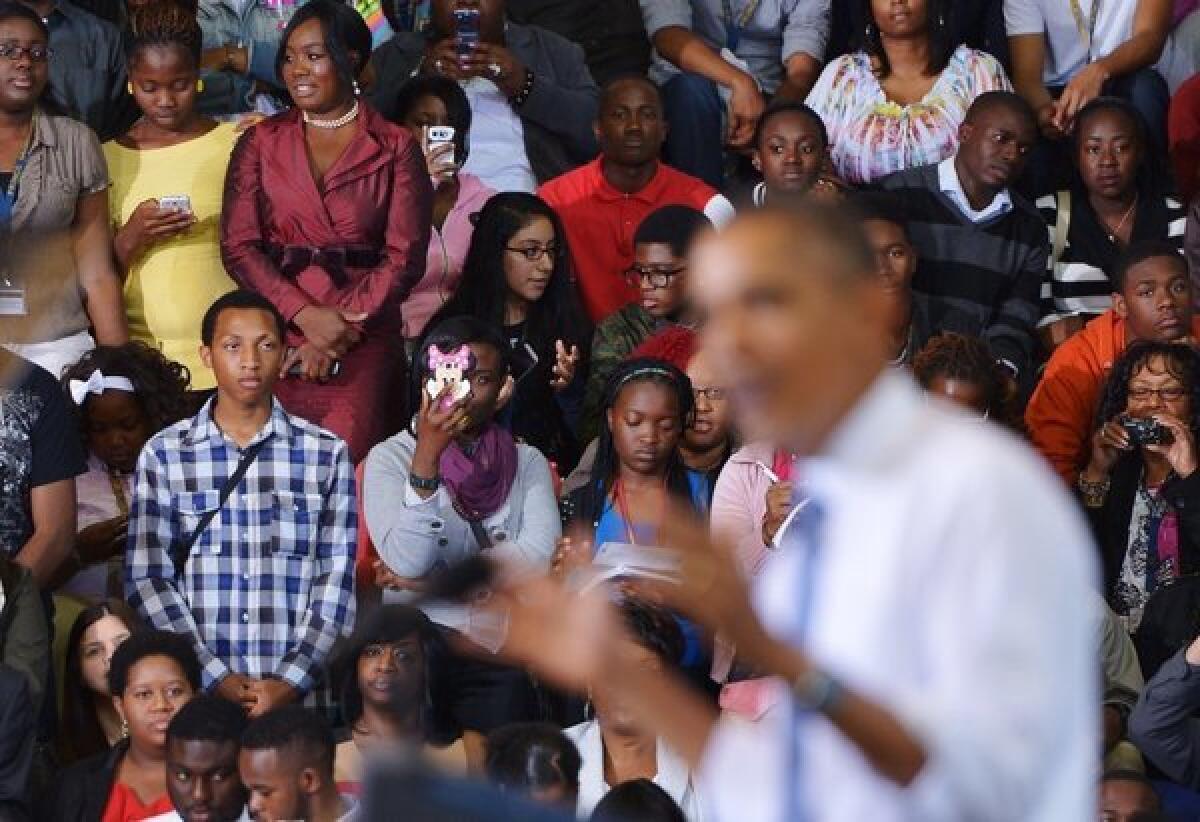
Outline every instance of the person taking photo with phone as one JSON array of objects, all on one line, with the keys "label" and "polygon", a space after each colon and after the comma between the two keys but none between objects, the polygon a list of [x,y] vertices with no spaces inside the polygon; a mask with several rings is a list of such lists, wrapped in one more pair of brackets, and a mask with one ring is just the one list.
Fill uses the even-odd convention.
[{"label": "person taking photo with phone", "polygon": [[202,34],[194,14],[168,0],[158,0],[134,8],[129,23],[128,70],[132,95],[143,114],[128,132],[103,146],[112,181],[108,197],[115,224],[114,252],[124,275],[124,304],[133,337],[189,368],[192,391],[207,391],[215,387],[212,374],[201,362],[199,331],[203,314],[216,298],[236,287],[221,263],[218,231],[224,176],[237,135],[233,124],[216,122],[195,110],[196,99],[203,86],[199,74]]}]

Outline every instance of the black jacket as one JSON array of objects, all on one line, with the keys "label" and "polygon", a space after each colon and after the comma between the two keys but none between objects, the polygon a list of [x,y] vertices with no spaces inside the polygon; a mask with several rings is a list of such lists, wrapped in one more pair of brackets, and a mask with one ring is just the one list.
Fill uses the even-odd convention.
[{"label": "black jacket", "polygon": [[[1128,548],[1132,510],[1142,475],[1142,459],[1137,453],[1122,456],[1111,474],[1111,486],[1103,507],[1096,509],[1087,509],[1095,539],[1100,550],[1106,596],[1112,603],[1114,592]],[[1200,470],[1185,479],[1173,478],[1164,485],[1163,492],[1168,503],[1177,513],[1179,523],[1180,553],[1180,575],[1200,573]]]},{"label": "black jacket", "polygon": [[52,787],[39,803],[38,822],[97,822],[101,819],[113,786],[117,769],[128,748],[128,741],[122,740],[109,750],[75,763],[63,771],[56,785]]}]

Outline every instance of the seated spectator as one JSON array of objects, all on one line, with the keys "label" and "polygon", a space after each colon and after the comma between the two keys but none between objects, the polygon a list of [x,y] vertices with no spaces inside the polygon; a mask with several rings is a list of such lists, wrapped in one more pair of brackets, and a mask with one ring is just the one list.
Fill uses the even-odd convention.
[{"label": "seated spectator", "polygon": [[[424,273],[402,305],[404,337],[410,349],[415,348],[431,317],[457,289],[474,230],[476,216],[495,192],[474,175],[461,170],[468,157],[469,145],[468,139],[472,118],[468,99],[458,84],[447,78],[423,75],[406,83],[396,95],[395,122],[407,128],[420,143],[434,190],[431,233]],[[450,143],[435,145],[430,142],[427,130],[434,127],[452,128],[455,136]]]},{"label": "seated spectator", "polygon": [[[379,47],[370,58],[376,78],[372,98],[386,116],[392,117],[385,97],[417,71],[448,77],[464,87],[473,115],[470,137],[471,154],[463,168],[497,191],[535,191],[538,184],[566,172],[594,156],[596,145],[592,129],[598,92],[585,61],[581,47],[546,29],[505,21],[505,0],[431,0],[431,25],[425,33],[400,32]],[[469,57],[459,58],[454,11],[459,7],[478,9],[479,42]]]},{"label": "seated spectator", "polygon": [[[663,741],[641,727],[622,701],[609,693],[604,682],[593,682],[590,690],[596,717],[567,729],[566,734],[577,746],[581,760],[577,813],[589,815],[610,789],[634,779],[648,779],[663,789],[683,810],[688,822],[704,820],[702,797],[685,761]],[[682,650],[683,638],[674,618],[666,611],[632,600],[626,600],[620,607],[621,616],[633,639],[626,653],[640,657],[636,664],[643,670],[657,670],[665,675],[673,670]]]},{"label": "seated spectator", "polygon": [[1164,663],[1145,686],[1128,722],[1129,738],[1152,764],[1173,781],[1192,790],[1200,790],[1200,718],[1196,718],[1200,707],[1200,639],[1196,639]]},{"label": "seated spectator", "polygon": [[[947,25],[951,32],[950,41],[956,43],[963,43],[992,55],[1004,66],[1009,66],[1006,31],[1004,25],[1003,0],[955,0],[947,5]],[[870,3],[856,2],[832,3],[832,29],[828,55],[839,55],[851,51],[859,40],[866,25],[871,19]]]},{"label": "seated spectator", "polygon": [[[207,391],[215,386],[199,358],[199,327],[202,314],[215,299],[236,287],[222,265],[218,232],[225,173],[237,135],[231,123],[218,123],[196,111],[202,36],[194,14],[175,2],[158,0],[135,10],[131,18],[127,61],[134,99],[144,115],[131,129],[103,147],[112,183],[107,196],[115,227],[114,254],[124,273],[124,305],[132,336],[184,365],[194,377],[192,390]],[[182,194],[188,201],[187,207],[165,207],[159,199]]]},{"label": "seated spectator", "polygon": [[75,531],[75,477],[84,472],[84,457],[79,434],[70,417],[67,402],[54,378],[42,369],[0,348],[0,406],[9,410],[0,429],[0,453],[4,457],[5,477],[0,486],[0,552],[33,571],[37,587],[46,589],[61,564],[68,558]]},{"label": "seated spectator", "polygon": [[63,708],[59,750],[61,760],[66,764],[107,751],[121,739],[121,720],[114,705],[108,681],[111,660],[117,647],[143,626],[136,614],[123,600],[114,598],[88,607],[81,612],[72,624],[66,640],[63,682]]},{"label": "seated spectator", "polygon": [[497,420],[519,440],[535,447],[565,471],[574,465],[580,452],[576,435],[589,357],[590,327],[575,294],[562,224],[553,210],[539,198],[518,191],[495,195],[479,213],[459,287],[429,323],[430,328],[450,318],[469,316],[505,332],[514,386]]},{"label": "seated spectator", "polygon": [[334,779],[335,739],[328,722],[315,712],[293,705],[274,710],[252,721],[242,736],[238,762],[241,779],[249,795],[248,812],[254,820],[304,820],[308,822],[347,822],[352,819],[355,803],[353,799],[339,794]]},{"label": "seated spectator", "polygon": [[545,723],[516,723],[501,727],[489,734],[487,741],[486,775],[489,781],[504,790],[523,794],[538,802],[574,812],[578,801],[579,787],[580,755],[574,744],[558,727]]},{"label": "seated spectator", "polygon": [[612,370],[643,342],[659,331],[672,326],[690,326],[695,324],[686,296],[687,250],[695,237],[712,223],[700,212],[687,206],[669,205],[651,212],[639,225],[634,235],[634,262],[625,273],[628,284],[637,291],[638,300],[626,305],[607,317],[597,326],[591,345],[591,359],[580,429],[581,439],[589,443],[596,435],[601,424],[599,417],[603,391]]},{"label": "seated spectator", "polygon": [[1031,166],[1033,193],[1038,194],[1062,188],[1061,170],[1065,165],[1065,138],[1076,129],[1078,113],[1095,98],[1107,94],[1127,99],[1140,114],[1148,129],[1150,150],[1163,157],[1166,149],[1165,131],[1169,99],[1166,81],[1152,68],[1162,54],[1171,24],[1171,4],[1157,0],[1129,0],[1117,3],[1062,3],[1049,0],[1005,0],[1005,20],[1011,55],[1013,81],[1017,91],[1035,111],[1037,124],[1043,138],[1058,146],[1042,152]]},{"label": "seated spectator", "polygon": [[781,530],[788,521],[795,504],[794,494],[798,486],[793,455],[785,449],[773,447],[766,443],[756,442],[747,444],[734,452],[721,472],[715,487],[710,520],[713,532],[726,540],[733,548],[740,570],[748,580],[758,575],[779,542]]},{"label": "seated spectator", "polygon": [[[1193,399],[1200,388],[1200,356],[1188,345],[1144,342],[1131,345],[1113,365],[1097,414],[1099,426],[1092,438],[1090,459],[1078,478],[1078,490],[1086,508],[1101,555],[1105,596],[1116,613],[1127,618],[1128,631],[1136,632],[1146,603],[1156,590],[1180,576],[1200,569],[1200,520],[1192,511],[1200,508],[1200,475],[1196,474],[1195,440],[1200,403]],[[1154,426],[1153,436],[1136,436],[1122,424],[1132,421]]]},{"label": "seated spectator", "polygon": [[[397,341],[403,329],[401,304],[422,274],[430,233],[430,185],[425,163],[416,140],[405,129],[388,122],[357,96],[357,84],[370,50],[371,32],[355,10],[339,0],[313,0],[298,8],[285,30],[278,60],[279,73],[297,107],[251,128],[239,142],[229,165],[221,225],[222,254],[230,275],[244,287],[267,296],[290,325],[281,373],[298,372],[280,381],[278,395],[284,408],[345,438],[355,462],[402,425],[404,409],[393,401],[404,378],[404,351]],[[333,72],[314,79],[314,63]]]},{"label": "seated spectator", "polygon": [[779,100],[769,105],[756,125],[752,142],[752,163],[763,178],[746,195],[735,202],[738,208],[793,205],[804,201],[812,194],[828,197],[840,194],[839,183],[823,174],[829,159],[829,141],[825,126],[819,115],[801,101]]},{"label": "seated spectator", "polygon": [[929,394],[948,400],[971,413],[1005,424],[1008,419],[1006,396],[1007,381],[1003,368],[997,364],[986,343],[980,339],[950,332],[932,338],[914,359],[913,368],[916,379]]},{"label": "seated spectator", "polygon": [[295,5],[259,0],[249,0],[244,3],[233,0],[198,0],[197,18],[203,33],[202,78],[204,86],[197,102],[198,109],[207,115],[224,119],[249,112],[269,115],[280,111],[287,97],[277,71],[280,50],[288,13]]},{"label": "seated spectator", "polygon": [[1009,92],[990,92],[979,96],[969,109],[960,131],[960,147],[955,155],[939,163],[901,172],[883,180],[883,187],[903,197],[909,214],[909,231],[921,262],[912,287],[928,298],[933,331],[952,330],[983,337],[1019,384],[1032,384],[1032,361],[1040,284],[1044,276],[1048,250],[1044,223],[1034,208],[1009,188],[1022,172],[1026,152],[1035,140],[1034,116],[1022,99]]},{"label": "seated spectator", "polygon": [[1093,100],[1078,113],[1073,137],[1078,175],[1071,188],[1039,199],[1036,204],[1050,230],[1052,252],[1042,288],[1042,318],[1039,323],[1043,338],[1057,345],[1084,326],[1086,321],[1111,307],[1114,290],[1110,276],[1123,252],[1135,244],[1168,240],[1182,252],[1185,222],[1184,205],[1164,193],[1148,170],[1151,162],[1140,117],[1130,104],[1118,98],[1104,97]]},{"label": "seated spectator", "polygon": [[87,471],[75,478],[77,532],[74,551],[55,576],[67,580],[60,590],[92,603],[122,595],[122,564],[127,538],[129,510],[133,494],[133,473],[141,450],[151,435],[189,415],[192,406],[187,395],[188,370],[138,341],[118,347],[98,346],[64,371],[62,384],[72,403],[87,454]]},{"label": "seated spectator", "polygon": [[604,3],[596,3],[591,0],[507,0],[507,15],[509,20],[523,25],[536,26],[552,31],[581,46],[584,50],[590,73],[596,83],[602,86],[619,76],[630,74],[645,75],[650,67],[651,48],[644,26],[638,0],[610,0]]},{"label": "seated spectator", "polygon": [[933,334],[927,301],[924,296],[913,293],[913,279],[920,264],[910,235],[903,202],[889,194],[863,192],[853,195],[848,206],[862,226],[875,257],[878,282],[890,306],[891,365],[911,365],[918,352],[922,350]]},{"label": "seated spectator", "polygon": [[139,458],[125,569],[126,596],[149,624],[188,636],[202,663],[204,688],[245,706],[253,717],[302,698],[315,705],[328,702],[324,665],[335,640],[352,627],[355,610],[353,583],[356,498],[354,475],[345,444],[332,434],[285,412],[272,393],[283,359],[284,320],[262,295],[233,291],[213,304],[204,318],[202,359],[216,373],[217,391],[196,415],[161,431],[148,442]]},{"label": "seated spectator", "polygon": [[247,724],[246,716],[240,706],[215,696],[202,694],[195,697],[180,709],[167,727],[166,748],[167,792],[175,809],[173,813],[146,822],[243,822],[246,818],[246,793],[238,774],[238,756],[241,736]]},{"label": "seated spectator", "polygon": [[1156,815],[1161,809],[1161,803],[1154,787],[1146,776],[1134,771],[1119,770],[1105,772],[1100,782],[1100,814],[1103,822],[1143,822],[1158,819]]},{"label": "seated spectator", "polygon": [[453,773],[464,773],[466,765],[462,741],[455,741],[456,731],[445,707],[441,685],[449,652],[443,637],[422,611],[405,605],[384,605],[362,620],[342,652],[339,693],[342,716],[351,736],[337,745],[334,777],[341,791],[357,794],[365,776],[366,764],[372,754],[405,744],[422,752],[433,762]]},{"label": "seated spectator", "polygon": [[[0,139],[0,156],[5,157],[0,173],[0,230],[47,237],[32,240],[38,249],[17,253],[5,248],[8,264],[5,279],[16,290],[20,311],[6,310],[0,330],[0,343],[55,375],[96,343],[120,345],[128,336],[118,277],[113,266],[106,191],[109,181],[103,155],[94,133],[80,122],[50,113],[41,102],[47,87],[49,54],[54,49],[46,22],[27,4],[5,0],[0,3],[0,25],[4,25],[6,41],[21,52],[9,53],[1,67],[8,77],[19,73],[28,80],[22,84],[7,80],[9,89],[0,99],[0,112],[10,127]],[[71,8],[67,1],[57,6],[50,0],[43,0],[41,11],[66,25],[58,30],[72,40],[78,35],[82,40],[65,49],[56,64],[80,65],[77,80],[90,83],[96,69],[86,67],[86,35],[73,33],[68,14],[101,25],[99,20]]]},{"label": "seated spectator", "polygon": [[689,362],[685,372],[692,385],[694,398],[694,411],[692,419],[685,430],[679,446],[680,459],[689,472],[702,486],[701,496],[705,512],[709,510],[718,477],[734,446],[733,422],[728,397],[727,381],[718,376],[709,356],[701,350]]},{"label": "seated spectator", "polygon": [[621,783],[610,790],[597,804],[589,818],[589,822],[687,822],[687,818],[676,802],[665,790],[649,779],[641,778]]},{"label": "seated spectator", "polygon": [[51,51],[49,79],[50,97],[58,111],[88,126],[103,142],[123,133],[137,117],[138,113],[127,89],[127,74],[122,52],[122,33],[118,27],[84,10],[69,0],[22,0],[45,24],[49,32],[49,47]]},{"label": "seated spectator", "polygon": [[115,649],[108,677],[114,703],[122,721],[122,740],[111,749],[74,764],[62,772],[55,785],[44,798],[38,818],[50,822],[136,822],[173,810],[167,791],[166,742],[168,723],[200,688],[200,665],[186,638],[164,631],[137,632]]},{"label": "seated spectator", "polygon": [[938,163],[955,155],[968,109],[977,97],[986,92],[1012,89],[1003,68],[992,56],[959,44],[947,22],[948,0],[936,0],[897,7],[888,0],[858,0],[869,7],[869,16],[858,50],[830,61],[806,100],[827,126],[834,172],[852,185],[870,184],[894,172]]},{"label": "seated spectator", "polygon": [[1114,307],[1089,323],[1053,353],[1025,411],[1025,424],[1033,443],[1069,485],[1074,483],[1089,454],[1089,444],[1097,405],[1105,380],[1114,362],[1130,344],[1140,340],[1162,343],[1178,342],[1190,338],[1200,338],[1200,319],[1193,315],[1193,291],[1186,265],[1171,242],[1137,244],[1119,259],[1111,274]]},{"label": "seated spectator", "polygon": [[764,107],[764,95],[790,100],[802,100],[817,80],[829,33],[830,0],[792,0],[781,2],[741,4],[736,13],[727,0],[640,0],[643,17],[657,55],[649,77],[661,87],[669,128],[666,143],[667,161],[719,190],[723,183],[723,149],[727,145],[735,149],[747,149]]},{"label": "seated spectator", "polygon": [[595,127],[600,144],[600,156],[587,165],[544,184],[538,193],[561,217],[573,257],[583,303],[593,321],[597,323],[636,298],[636,288],[625,282],[622,275],[634,263],[634,233],[646,215],[666,205],[685,205],[701,211],[717,226],[734,216],[732,205],[711,187],[658,161],[666,129],[659,90],[645,78],[625,77],[612,81],[603,91]]},{"label": "seated spectator", "polygon": [[[547,459],[529,445],[519,444],[495,420],[499,395],[508,373],[508,346],[498,330],[474,318],[456,318],[434,326],[417,352],[412,375],[412,401],[421,408],[409,429],[377,446],[367,458],[363,480],[365,524],[381,559],[395,578],[383,601],[410,601],[431,573],[484,551],[536,569],[547,567],[561,528]],[[525,673],[473,658],[456,659],[441,688],[455,722],[462,729],[469,763],[477,769],[483,762],[483,735],[505,723],[532,718],[532,696]],[[468,626],[472,612],[467,606],[433,602],[421,606],[452,643]]]}]

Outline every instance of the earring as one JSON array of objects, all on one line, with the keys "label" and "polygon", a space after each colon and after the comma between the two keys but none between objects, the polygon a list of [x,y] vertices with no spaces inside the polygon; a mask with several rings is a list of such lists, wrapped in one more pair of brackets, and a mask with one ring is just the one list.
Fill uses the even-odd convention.
[{"label": "earring", "polygon": [[354,96],[356,97],[360,96],[361,93],[359,84],[357,80],[352,80],[352,87]]},{"label": "earring", "polygon": [[133,95],[134,91],[133,87],[132,82],[127,82],[126,88],[129,95]]},{"label": "earring", "polygon": [[127,721],[123,718],[121,723],[120,734],[122,739],[128,739],[130,734],[130,730]]},{"label": "earring", "polygon": [[204,82],[202,78],[197,80],[196,89],[197,93],[203,93],[205,87]]}]

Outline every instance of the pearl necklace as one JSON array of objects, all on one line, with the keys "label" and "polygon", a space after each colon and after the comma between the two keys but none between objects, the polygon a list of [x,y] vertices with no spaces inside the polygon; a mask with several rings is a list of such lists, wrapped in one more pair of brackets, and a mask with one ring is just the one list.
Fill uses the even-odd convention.
[{"label": "pearl necklace", "polygon": [[340,117],[330,120],[323,120],[312,117],[306,110],[302,112],[303,121],[308,125],[318,128],[327,129],[331,130],[341,128],[354,120],[358,116],[359,110],[359,104],[357,98],[348,112]]}]

